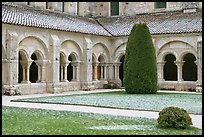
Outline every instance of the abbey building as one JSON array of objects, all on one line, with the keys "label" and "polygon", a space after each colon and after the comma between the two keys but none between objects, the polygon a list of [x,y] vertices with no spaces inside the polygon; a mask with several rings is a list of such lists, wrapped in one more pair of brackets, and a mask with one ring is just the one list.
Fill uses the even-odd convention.
[{"label": "abbey building", "polygon": [[187,91],[202,91],[202,2],[2,2],[2,85],[3,93],[12,95],[16,94],[56,93],[74,90],[92,90],[100,88],[119,88],[123,87],[123,64],[125,56],[125,52],[128,36],[133,25],[139,23],[147,23],[152,36],[157,58],[158,82],[158,89],[165,89]]}]

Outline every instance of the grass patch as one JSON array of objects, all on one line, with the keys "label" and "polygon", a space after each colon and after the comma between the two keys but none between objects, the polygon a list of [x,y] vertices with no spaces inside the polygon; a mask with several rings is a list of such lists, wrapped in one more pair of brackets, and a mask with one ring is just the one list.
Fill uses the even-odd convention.
[{"label": "grass patch", "polygon": [[181,93],[173,93],[159,92],[156,94],[129,94],[124,91],[117,91],[113,92],[96,93],[84,94],[71,95],[57,96],[50,96],[44,97],[30,98],[13,100],[13,101],[28,102],[43,103],[64,104],[80,105],[93,106],[102,107],[117,108],[128,109],[141,110],[158,111],[162,110],[162,109],[170,106],[174,106],[184,108],[188,113],[195,114],[202,114],[202,96],[201,94]]},{"label": "grass patch", "polygon": [[38,109],[28,108],[20,108],[14,107],[2,106],[2,134],[5,135],[201,135],[203,130],[196,128],[192,127],[185,129],[174,129],[170,128],[166,129],[157,127],[157,123],[156,119],[138,118],[119,116],[115,116],[98,114],[78,112],[71,112],[51,110]]}]

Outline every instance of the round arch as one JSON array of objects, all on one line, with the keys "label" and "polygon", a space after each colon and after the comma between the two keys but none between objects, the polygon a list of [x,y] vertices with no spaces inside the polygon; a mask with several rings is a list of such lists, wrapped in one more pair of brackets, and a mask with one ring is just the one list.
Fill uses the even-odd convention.
[{"label": "round arch", "polygon": [[29,37],[26,37],[19,42],[19,46],[17,50],[21,50],[23,49],[28,52],[27,53],[30,57],[31,55],[32,54],[37,51],[40,51],[41,53],[41,55],[39,55],[45,59],[47,58],[48,53],[48,49],[43,41],[37,37],[31,36],[27,36]]},{"label": "round arch", "polygon": [[105,44],[101,43],[97,43],[93,45],[93,52],[96,56],[97,59],[100,55],[104,55],[107,63],[108,62],[110,61],[110,54],[109,50]]},{"label": "round arch", "polygon": [[113,56],[114,55],[115,58],[115,62],[120,62],[120,58],[124,55],[125,55],[126,47],[127,42],[125,42],[121,44],[115,49]]},{"label": "round arch", "polygon": [[82,50],[78,43],[72,40],[66,40],[62,42],[61,45],[61,51],[62,51],[67,55],[69,55],[73,53],[76,55],[78,56],[76,56],[78,60],[81,60]]}]

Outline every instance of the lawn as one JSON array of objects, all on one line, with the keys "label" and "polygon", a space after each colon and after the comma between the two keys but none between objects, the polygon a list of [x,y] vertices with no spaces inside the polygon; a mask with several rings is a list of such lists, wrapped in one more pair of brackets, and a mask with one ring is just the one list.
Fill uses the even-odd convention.
[{"label": "lawn", "polygon": [[175,129],[169,128],[171,129],[158,128],[156,119],[138,118],[119,116],[115,116],[98,114],[77,112],[71,112],[51,110],[24,108],[18,108],[14,107],[2,106],[2,134],[5,135],[133,135],[192,135],[202,135],[202,130],[197,128],[191,127],[184,129]]},{"label": "lawn", "polygon": [[156,94],[128,94],[124,91],[116,91],[114,92],[95,93],[85,94],[66,95],[62,96],[51,96],[45,97],[31,98],[12,100],[15,101],[33,102],[38,103],[45,103],[66,104],[70,104],[83,105],[92,106],[103,107],[118,108],[129,109],[142,110],[159,111],[166,107],[173,106],[175,106],[183,108],[189,113],[194,114],[202,114],[202,96],[201,94],[189,93],[173,93],[159,92]]}]

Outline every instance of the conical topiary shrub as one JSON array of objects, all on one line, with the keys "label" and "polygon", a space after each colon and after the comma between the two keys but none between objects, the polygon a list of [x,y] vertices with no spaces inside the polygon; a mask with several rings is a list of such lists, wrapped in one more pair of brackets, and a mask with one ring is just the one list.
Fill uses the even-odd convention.
[{"label": "conical topiary shrub", "polygon": [[157,73],[156,58],[154,46],[153,44],[151,35],[148,28],[146,24],[137,24],[139,25],[134,25],[128,38],[128,40],[126,50],[124,68],[124,83],[125,89],[127,93],[156,93],[157,89]]}]

